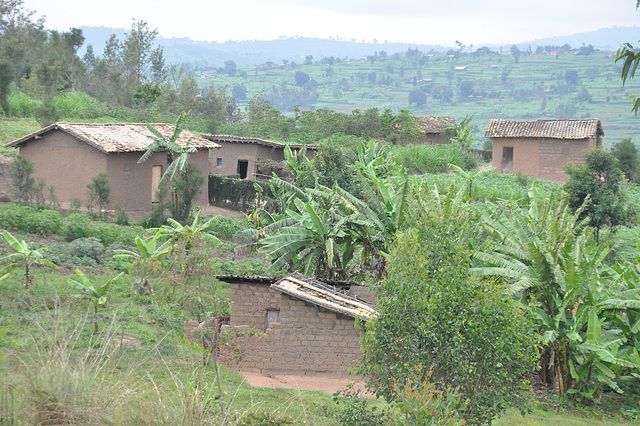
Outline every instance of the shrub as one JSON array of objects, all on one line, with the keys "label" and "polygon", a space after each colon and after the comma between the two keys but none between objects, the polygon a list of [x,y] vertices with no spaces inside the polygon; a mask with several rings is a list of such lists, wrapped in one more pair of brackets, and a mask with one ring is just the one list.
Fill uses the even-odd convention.
[{"label": "shrub", "polygon": [[44,209],[41,210],[33,207],[10,204],[0,208],[0,227],[10,229],[23,231],[29,233],[44,235],[52,235],[58,233],[62,227],[62,219],[59,211]]},{"label": "shrub", "polygon": [[378,304],[379,316],[366,324],[367,331],[362,344],[366,359],[361,371],[369,376],[369,387],[379,396],[384,396],[390,403],[403,395],[398,391],[408,383],[419,383],[428,379],[432,370],[437,392],[446,392],[446,387],[458,388],[459,394],[470,401],[461,414],[469,424],[488,423],[508,407],[516,407],[523,411],[528,407],[522,391],[522,374],[534,370],[537,361],[536,338],[529,321],[518,303],[503,293],[499,284],[470,275],[469,239],[472,233],[467,215],[443,215],[435,209],[416,212],[415,227],[399,236],[389,255],[388,277],[380,287]]},{"label": "shrub", "polygon": [[68,216],[65,221],[66,223],[64,228],[63,235],[68,241],[72,241],[79,238],[84,238],[89,236],[89,227],[91,222],[89,218],[83,214],[77,213],[73,213]]}]

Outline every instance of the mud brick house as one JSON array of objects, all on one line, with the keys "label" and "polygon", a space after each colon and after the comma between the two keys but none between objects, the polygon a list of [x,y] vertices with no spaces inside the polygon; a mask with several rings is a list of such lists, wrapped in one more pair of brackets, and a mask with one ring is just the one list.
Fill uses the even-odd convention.
[{"label": "mud brick house", "polygon": [[210,166],[211,174],[222,175],[229,175],[238,174],[241,179],[249,178],[253,179],[260,175],[271,176],[271,173],[261,172],[261,164],[268,161],[277,162],[284,160],[284,150],[287,145],[295,152],[305,148],[308,158],[312,158],[319,146],[286,144],[259,139],[224,135],[203,135],[204,138],[221,146],[220,150],[210,157]]},{"label": "mud brick house", "polygon": [[485,134],[486,138],[491,138],[493,143],[493,165],[496,173],[516,173],[521,172],[533,177],[550,180],[561,183],[566,182],[569,178],[563,169],[570,163],[585,163],[584,150],[599,147],[604,134],[600,120],[596,119],[547,120],[521,121],[490,119]]},{"label": "mud brick house", "polygon": [[[111,206],[119,204],[129,211],[147,212],[153,209],[160,178],[168,166],[166,153],[157,153],[144,163],[136,164],[150,143],[152,134],[143,123],[117,124],[76,123],[58,122],[9,143],[4,146],[19,148],[20,154],[28,159],[34,166],[34,177],[44,179],[47,187],[53,185],[56,189],[55,193],[59,201],[65,203],[75,199],[86,200],[87,185],[92,182],[92,178],[101,173],[107,173],[111,190]],[[220,146],[213,142],[183,131],[177,142],[181,147],[188,143],[199,150],[190,156],[190,163],[200,168],[206,177],[209,173],[209,151]],[[174,125],[161,123],[152,125],[161,133],[169,138],[174,130]],[[208,205],[206,188],[196,203],[202,205]]]},{"label": "mud brick house", "polygon": [[[226,365],[234,365],[231,351],[224,346],[224,339],[233,339],[234,344],[244,355],[239,365],[241,371],[264,373],[331,376],[340,377],[348,374],[349,366],[362,359],[359,341],[361,330],[355,328],[354,321],[357,316],[366,322],[377,314],[367,287],[343,282],[323,282],[296,273],[276,281],[272,278],[224,276],[217,279],[230,283],[232,300],[230,325],[222,327],[222,342],[220,356]],[[259,334],[245,333],[250,330],[258,330]]]},{"label": "mud brick house", "polygon": [[416,143],[431,144],[442,144],[449,143],[449,136],[445,130],[446,127],[456,124],[454,119],[450,117],[417,117],[418,121],[418,125],[423,132],[422,139]]}]

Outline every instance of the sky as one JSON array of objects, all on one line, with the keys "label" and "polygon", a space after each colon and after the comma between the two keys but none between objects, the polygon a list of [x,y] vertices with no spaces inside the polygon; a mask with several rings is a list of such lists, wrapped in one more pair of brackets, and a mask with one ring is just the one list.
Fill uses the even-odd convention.
[{"label": "sky", "polygon": [[71,27],[98,26],[129,29],[133,19],[145,21],[163,37],[188,37],[193,40],[223,42],[227,40],[272,40],[281,37],[298,37],[339,38],[343,40],[404,42],[453,46],[457,40],[466,45],[499,44],[519,43],[552,36],[568,35],[615,26],[632,26],[640,24],[640,13],[635,8],[635,0],[386,0],[99,0],[23,0],[24,8],[38,12],[36,16],[45,16],[45,25],[47,29],[67,30]]}]

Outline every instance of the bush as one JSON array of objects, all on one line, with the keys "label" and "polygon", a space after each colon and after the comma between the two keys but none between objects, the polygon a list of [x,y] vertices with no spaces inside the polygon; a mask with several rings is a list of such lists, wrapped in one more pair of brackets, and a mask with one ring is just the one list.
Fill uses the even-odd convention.
[{"label": "bush", "polygon": [[85,215],[78,213],[72,213],[66,219],[63,235],[69,242],[80,238],[95,237],[105,246],[118,242],[128,246],[135,246],[135,236],[144,234],[144,228],[137,226],[125,226],[104,222],[93,222]]},{"label": "bush", "polygon": [[20,230],[29,233],[44,235],[52,235],[58,233],[62,227],[62,219],[59,211],[44,209],[41,210],[33,207],[8,204],[0,208],[0,227],[15,230]]},{"label": "bush", "polygon": [[414,228],[399,236],[390,253],[387,279],[380,285],[378,305],[379,316],[366,324],[367,331],[362,344],[365,356],[362,372],[369,376],[369,388],[390,403],[403,395],[397,390],[409,383],[419,383],[429,379],[430,373],[440,395],[446,395],[446,387],[457,388],[460,395],[469,402],[460,415],[470,424],[489,423],[508,407],[518,407],[523,413],[528,405],[522,390],[522,375],[535,369],[537,359],[536,338],[531,325],[520,305],[503,292],[499,284],[470,275],[469,268],[471,264],[469,246],[472,232],[467,215],[444,215],[434,209],[416,213]]},{"label": "bush", "polygon": [[72,241],[80,238],[84,238],[89,236],[89,227],[91,222],[89,218],[83,214],[77,213],[73,213],[68,216],[65,221],[65,225],[63,235],[68,241]]}]

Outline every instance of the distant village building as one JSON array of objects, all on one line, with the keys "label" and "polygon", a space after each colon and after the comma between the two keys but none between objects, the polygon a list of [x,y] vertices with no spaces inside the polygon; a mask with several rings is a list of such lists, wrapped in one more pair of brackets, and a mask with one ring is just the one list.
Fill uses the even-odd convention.
[{"label": "distant village building", "polygon": [[419,127],[423,133],[421,139],[416,143],[429,144],[444,144],[449,143],[449,138],[450,136],[445,129],[449,126],[455,125],[456,123],[454,119],[450,117],[427,117],[423,116],[421,117],[417,117]]},{"label": "distant village building", "polygon": [[[74,198],[86,202],[87,185],[100,173],[106,173],[109,178],[111,206],[119,204],[128,211],[148,212],[153,209],[160,180],[168,166],[166,152],[157,153],[144,163],[138,164],[140,158],[152,141],[152,134],[145,124],[135,123],[104,124],[92,123],[76,123],[58,122],[9,143],[4,146],[19,148],[20,154],[26,158],[33,164],[35,171],[33,176],[37,179],[43,179],[47,188],[54,185],[56,198],[63,203],[70,203]],[[198,151],[190,155],[190,162],[201,170],[204,176],[209,175],[209,151],[221,147],[216,143],[183,131],[177,141],[178,145],[195,147]],[[170,137],[175,129],[171,124],[159,123],[153,125],[163,136]],[[206,187],[197,201],[201,205],[208,205],[208,193]]]},{"label": "distant village building", "polygon": [[465,73],[467,71],[467,67],[463,66],[457,66],[459,67],[454,67],[454,72],[457,73]]},{"label": "distant village building", "polygon": [[284,160],[284,151],[287,146],[294,151],[305,149],[308,158],[312,159],[319,146],[309,145],[284,144],[261,139],[223,135],[202,135],[205,139],[220,146],[220,150],[213,153],[210,158],[210,168],[211,174],[220,175],[232,175],[236,174],[242,179],[248,178],[253,179],[260,176],[270,177],[271,173],[261,173],[261,166],[270,161],[275,162]]},{"label": "distant village building", "polygon": [[[231,312],[229,326],[222,326],[223,343],[220,348],[220,358],[227,366],[234,363],[233,354],[224,344],[224,339],[234,339],[233,345],[236,351],[242,351],[244,355],[238,366],[241,371],[264,373],[336,376],[340,377],[347,375],[351,366],[362,359],[360,347],[360,337],[362,330],[355,327],[355,317],[367,321],[377,316],[371,294],[366,287],[350,283],[330,281],[325,282],[294,273],[280,280],[264,277],[243,277],[225,276],[217,278],[230,284]],[[260,332],[251,334],[250,330]]]},{"label": "distant village building", "polygon": [[600,119],[547,120],[521,121],[490,119],[484,136],[492,139],[493,165],[498,173],[516,173],[521,172],[530,176],[562,183],[568,180],[568,176],[564,170],[567,164],[578,163],[583,164],[585,160],[584,151],[601,146],[601,139],[604,135]]}]

